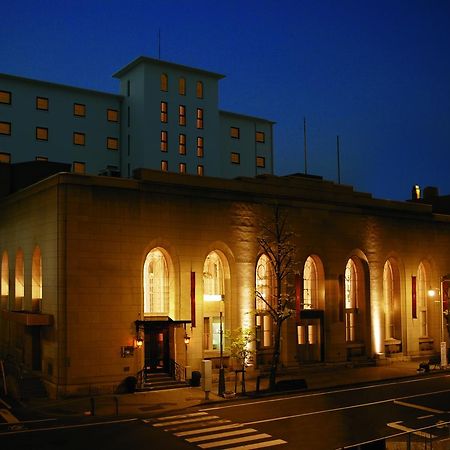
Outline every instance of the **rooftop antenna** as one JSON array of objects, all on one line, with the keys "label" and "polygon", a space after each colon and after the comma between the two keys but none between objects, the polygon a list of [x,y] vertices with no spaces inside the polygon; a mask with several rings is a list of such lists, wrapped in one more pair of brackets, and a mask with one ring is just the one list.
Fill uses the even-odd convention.
[{"label": "rooftop antenna", "polygon": [[158,59],[161,60],[161,31],[159,27],[158,32]]},{"label": "rooftop antenna", "polygon": [[304,130],[304,173],[306,176],[307,172],[307,143],[306,124],[306,119],[304,116],[304,122],[303,126]]},{"label": "rooftop antenna", "polygon": [[336,139],[337,147],[337,162],[338,180],[338,184],[341,184],[340,169],[340,144],[339,135],[337,135],[337,141]]}]

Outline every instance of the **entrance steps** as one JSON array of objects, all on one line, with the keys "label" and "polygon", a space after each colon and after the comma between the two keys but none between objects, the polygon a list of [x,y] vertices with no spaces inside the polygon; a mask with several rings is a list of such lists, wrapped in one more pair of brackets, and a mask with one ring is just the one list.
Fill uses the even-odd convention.
[{"label": "entrance steps", "polygon": [[175,379],[167,373],[146,373],[142,387],[138,388],[137,387],[137,391],[150,391],[170,389],[187,387],[190,385],[185,381],[179,381]]}]

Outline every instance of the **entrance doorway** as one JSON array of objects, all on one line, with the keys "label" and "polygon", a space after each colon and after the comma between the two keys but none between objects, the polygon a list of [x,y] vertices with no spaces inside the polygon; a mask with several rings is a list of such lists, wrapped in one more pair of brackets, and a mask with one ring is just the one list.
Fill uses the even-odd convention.
[{"label": "entrance doorway", "polygon": [[297,327],[297,344],[298,361],[301,363],[305,363],[322,362],[324,359],[324,348],[323,325],[323,311],[317,310],[303,310],[301,313],[300,321]]},{"label": "entrance doorway", "polygon": [[168,373],[170,368],[169,334],[169,329],[168,324],[157,324],[149,322],[145,323],[144,332],[145,366],[147,370],[152,373],[159,372],[163,372]]}]

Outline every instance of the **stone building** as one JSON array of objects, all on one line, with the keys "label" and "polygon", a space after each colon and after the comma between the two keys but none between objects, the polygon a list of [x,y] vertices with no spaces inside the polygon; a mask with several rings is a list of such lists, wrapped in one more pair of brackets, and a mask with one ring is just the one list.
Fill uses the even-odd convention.
[{"label": "stone building", "polygon": [[[334,184],[317,177],[298,175],[279,177],[269,175],[231,180],[164,173],[140,168],[131,179],[59,173],[0,198],[0,245],[1,281],[0,350],[40,373],[52,396],[114,391],[127,376],[137,376],[145,365],[152,370],[169,370],[171,364],[199,370],[203,359],[217,361],[220,355],[220,323],[227,332],[242,327],[256,329],[254,371],[266,368],[273,344],[273,327],[262,306],[256,311],[255,289],[267,292],[274,288],[268,258],[257,245],[262,221],[270,218],[275,205],[283,210],[295,235],[296,269],[301,283],[300,296],[301,311],[289,318],[283,330],[281,363],[285,367],[294,367],[305,363],[338,362],[366,359],[405,358],[436,353],[439,349],[443,303],[429,300],[428,288],[439,288],[441,277],[450,271],[450,215],[433,213],[433,206],[419,202],[398,202],[375,199],[348,186]],[[228,364],[227,344],[224,349]]]}]

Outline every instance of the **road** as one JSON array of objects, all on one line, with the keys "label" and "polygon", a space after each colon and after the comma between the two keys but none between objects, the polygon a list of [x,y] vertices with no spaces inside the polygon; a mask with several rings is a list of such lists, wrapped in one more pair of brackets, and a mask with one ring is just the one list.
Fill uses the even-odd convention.
[{"label": "road", "polygon": [[[433,377],[413,379],[319,392],[301,393],[223,403],[205,408],[194,408],[179,414],[169,414],[155,418],[135,418],[119,421],[92,423],[93,418],[85,419],[85,423],[61,424],[58,420],[20,424],[25,429],[19,429],[9,425],[0,425],[0,449],[5,450],[31,449],[35,450],[60,449],[97,449],[103,447],[113,450],[134,447],[158,450],[185,449],[242,449],[273,448],[300,450],[332,450],[356,445],[409,430],[414,430],[443,421],[450,422],[450,375],[442,374]],[[449,426],[439,429],[439,433],[449,435]]]}]

